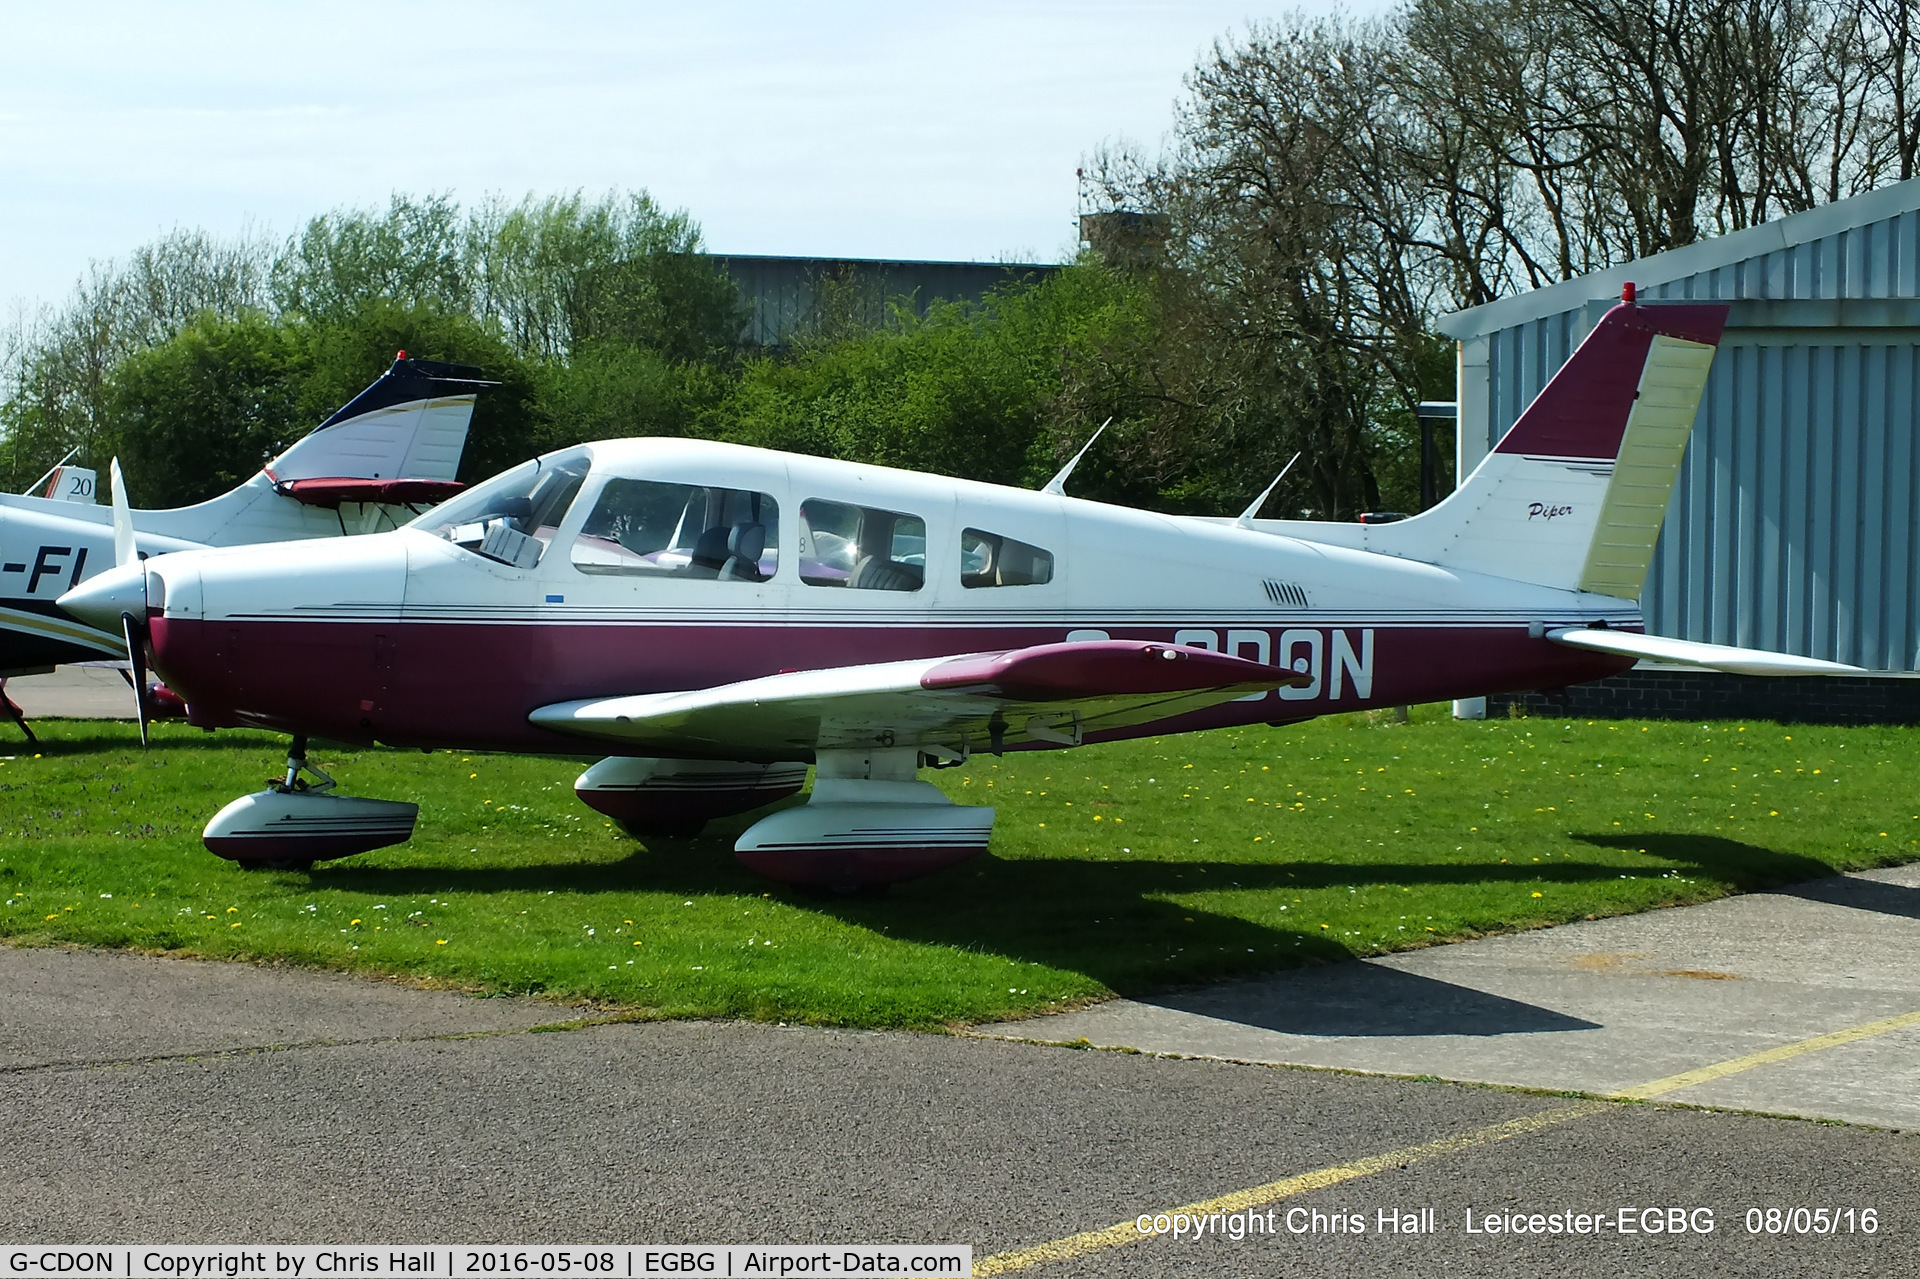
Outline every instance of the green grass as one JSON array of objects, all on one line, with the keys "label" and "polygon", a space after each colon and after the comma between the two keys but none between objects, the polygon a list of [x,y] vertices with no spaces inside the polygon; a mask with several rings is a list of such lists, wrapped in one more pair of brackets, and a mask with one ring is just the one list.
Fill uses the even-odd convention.
[{"label": "green grass", "polygon": [[324,749],[315,756],[352,793],[421,801],[420,831],[411,844],[297,873],[242,871],[201,848],[199,829],[217,807],[278,769],[284,738],[160,725],[154,749],[141,752],[128,725],[48,721],[40,754],[23,749],[0,767],[0,936],[22,944],[70,943],[268,960],[422,979],[492,992],[541,992],[670,1016],[733,1016],[871,1026],[934,1026],[1507,930],[1685,902],[1920,857],[1920,767],[1911,730],[1520,719],[1461,725],[1434,706],[1399,726],[1372,715],[975,761],[933,776],[957,798],[999,808],[991,855],[876,896],[834,897],[775,887],[740,868],[729,849],[751,816],[714,824],[701,839],[637,842],[573,799],[580,760]]}]

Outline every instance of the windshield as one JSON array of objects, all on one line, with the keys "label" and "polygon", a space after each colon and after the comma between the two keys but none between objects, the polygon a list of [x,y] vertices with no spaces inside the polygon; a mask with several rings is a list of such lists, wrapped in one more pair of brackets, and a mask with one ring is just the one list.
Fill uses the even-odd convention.
[{"label": "windshield", "polygon": [[535,566],[566,515],[589,470],[591,460],[585,449],[576,449],[535,459],[485,482],[418,517],[410,526],[494,559],[523,568]]}]

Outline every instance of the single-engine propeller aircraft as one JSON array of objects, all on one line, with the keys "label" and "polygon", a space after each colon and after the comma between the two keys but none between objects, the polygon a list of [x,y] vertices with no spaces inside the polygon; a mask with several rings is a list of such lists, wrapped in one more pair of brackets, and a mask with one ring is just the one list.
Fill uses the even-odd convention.
[{"label": "single-engine propeller aircraft", "polygon": [[[403,351],[381,377],[243,484],[222,496],[185,508],[130,511],[134,550],[142,557],[208,546],[275,542],[391,530],[463,487],[454,481],[478,391],[488,384],[476,368],[408,358]],[[127,644],[117,617],[106,629],[77,623],[56,606],[57,597],[115,564],[115,535],[109,508],[96,504],[96,473],[64,462],[34,486],[41,496],[0,494],[0,701],[7,677],[50,671],[57,663],[126,662]],[[4,708],[26,728],[9,701]]]},{"label": "single-engine propeller aircraft", "polygon": [[295,735],[284,782],[229,804],[204,833],[212,851],[248,864],[303,865],[403,841],[413,831],[414,804],[338,796],[305,756],[308,736],[401,746],[609,755],[577,779],[580,799],[644,832],[683,830],[793,794],[816,764],[811,801],[762,818],[736,841],[740,860],[774,879],[839,888],[900,879],[951,864],[986,848],[993,810],[955,805],[917,773],[987,751],[1045,748],[1230,725],[1292,722],[1331,712],[1568,685],[1621,672],[1643,657],[1770,675],[1852,671],[1836,663],[1645,636],[1637,599],[1728,309],[1723,305],[1614,306],[1483,463],[1444,502],[1413,518],[1378,525],[1280,521],[1173,517],[1061,496],[1065,472],[1041,493],[705,441],[629,438],[550,453],[479,485],[395,532],[338,542],[195,551],[119,567],[61,598],[93,626],[128,625],[199,724],[261,726]]}]

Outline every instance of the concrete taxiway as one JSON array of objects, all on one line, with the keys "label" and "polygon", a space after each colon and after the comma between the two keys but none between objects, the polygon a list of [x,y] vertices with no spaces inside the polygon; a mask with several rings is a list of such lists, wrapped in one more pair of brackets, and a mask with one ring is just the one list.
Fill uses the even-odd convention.
[{"label": "concrete taxiway", "polygon": [[[79,951],[0,948],[0,1240],[19,1242],[971,1242],[982,1275],[1423,1275],[1920,1274],[1920,1136],[1883,1129],[1201,1058],[1066,1049],[1002,1039],[714,1023],[578,1024],[579,1011],[533,999],[478,999],[320,973]],[[1577,1034],[1601,1009],[1566,1014],[1508,988],[1477,1005],[1496,1014],[1476,1041]],[[1640,1071],[1592,1077],[1636,1083],[1721,1050],[1779,1038],[1763,1027],[1724,1033],[1710,1005],[1693,1006],[1694,1032],[1732,1037],[1673,1057],[1651,1047]],[[1566,953],[1641,956],[1560,970],[1580,983],[1627,967],[1684,963],[1679,932],[1665,942],[1583,941]],[[1143,1236],[1128,1223],[1185,1210],[1216,1221],[1201,1241]],[[1760,978],[1755,958],[1711,958],[1753,972],[1731,980],[1663,976],[1665,968],[1624,980],[1732,991]],[[1319,1029],[1391,1031],[1390,1015],[1355,997],[1340,1023],[1322,1000]],[[1895,1044],[1900,1031],[1802,1053],[1791,1064],[1818,1072],[1865,1043]],[[1892,1006],[1838,993],[1830,1019],[1803,1018],[1802,1030]],[[1543,1233],[1485,1232],[1488,1214],[1540,1222]],[[1434,1029],[1431,998],[1398,1005],[1412,1027]],[[1447,972],[1491,986],[1495,965],[1480,959]],[[1699,908],[1644,917],[1683,930]],[[1860,891],[1829,883],[1794,902]],[[1347,1032],[1328,1041],[1396,1039]],[[1727,1017],[1759,1018],[1737,1002]]]},{"label": "concrete taxiway", "polygon": [[37,718],[128,719],[134,718],[132,693],[124,677],[117,669],[67,665],[46,674],[16,677],[6,681],[6,693],[30,720]]},{"label": "concrete taxiway", "polygon": [[[1140,1000],[1115,1000],[1087,1010],[984,1028],[983,1033],[1266,1063],[1319,1066],[1612,1095],[1698,1071],[1698,1080],[1661,1094],[1665,1100],[1920,1130],[1920,865],[1825,879],[1779,891],[1467,942]],[[1875,1031],[1804,1053],[1790,1046],[1864,1027]],[[1731,1071],[1721,1064],[1770,1053],[1777,1058]]]}]

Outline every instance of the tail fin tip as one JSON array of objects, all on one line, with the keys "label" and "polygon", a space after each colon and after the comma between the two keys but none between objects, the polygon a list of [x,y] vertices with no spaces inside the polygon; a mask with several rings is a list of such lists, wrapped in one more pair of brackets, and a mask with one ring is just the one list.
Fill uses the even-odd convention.
[{"label": "tail fin tip", "polygon": [[1539,457],[1610,461],[1618,456],[1629,416],[1641,394],[1640,374],[1656,346],[1667,347],[1680,343],[1707,348],[1709,356],[1721,338],[1729,308],[1724,304],[1643,304],[1625,301],[1611,308],[1496,446],[1494,452]]}]

